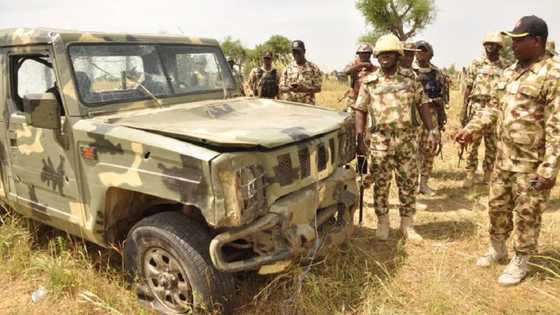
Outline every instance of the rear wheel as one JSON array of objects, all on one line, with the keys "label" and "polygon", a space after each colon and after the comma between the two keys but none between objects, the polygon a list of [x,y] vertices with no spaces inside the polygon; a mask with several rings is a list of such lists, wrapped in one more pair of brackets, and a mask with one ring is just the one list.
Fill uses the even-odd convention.
[{"label": "rear wheel", "polygon": [[201,225],[178,212],[162,212],[146,218],[137,223],[129,232],[124,249],[125,266],[131,280],[139,286],[140,298],[148,302],[162,313],[169,314],[176,314],[210,312],[220,312],[227,313],[230,297],[233,290],[233,279],[231,275],[219,272],[212,265],[208,251],[210,240],[208,233]]}]

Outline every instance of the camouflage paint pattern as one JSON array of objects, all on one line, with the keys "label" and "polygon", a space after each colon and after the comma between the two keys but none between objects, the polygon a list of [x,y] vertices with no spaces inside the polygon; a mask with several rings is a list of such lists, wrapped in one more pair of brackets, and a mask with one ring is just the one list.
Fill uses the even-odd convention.
[{"label": "camouflage paint pattern", "polygon": [[368,76],[362,86],[354,108],[367,113],[372,125],[371,132],[371,139],[369,152],[370,168],[374,184],[374,207],[377,215],[387,214],[388,208],[388,195],[393,172],[395,173],[399,192],[399,198],[401,203],[400,212],[401,216],[413,216],[415,212],[416,184],[418,172],[416,159],[417,153],[417,134],[411,120],[412,111],[428,102],[421,85],[411,73],[410,70],[399,69],[397,73],[389,77],[379,70]]},{"label": "camouflage paint pattern", "polygon": [[[190,37],[91,33],[34,29],[0,30],[0,64],[7,70],[6,53],[39,53],[51,55],[65,114],[61,119],[61,128],[52,130],[34,127],[27,118],[49,114],[41,102],[34,103],[28,114],[13,107],[8,89],[0,89],[2,120],[10,129],[1,129],[0,157],[3,190],[7,199],[0,200],[25,215],[101,245],[108,246],[126,231],[118,230],[140,220],[142,211],[154,207],[162,211],[181,205],[185,209],[198,209],[211,229],[244,226],[269,212],[281,214],[281,238],[278,242],[287,243],[289,235],[308,234],[319,207],[326,208],[344,204],[349,216],[356,207],[356,193],[355,172],[342,167],[355,156],[353,124],[349,115],[306,105],[268,100],[237,98],[224,100],[222,92],[182,96],[162,100],[161,107],[151,100],[108,105],[92,108],[80,104],[67,52],[67,45],[74,43],[161,43],[218,46],[217,41]],[[290,252],[294,255],[304,250],[303,244],[294,243]],[[261,233],[253,238],[271,239],[271,235]],[[2,81],[8,84],[7,71],[3,71]],[[280,245],[274,241],[270,248],[277,250]]]},{"label": "camouflage paint pattern", "polygon": [[478,135],[491,125],[497,125],[498,151],[491,187],[489,208],[491,237],[507,237],[513,228],[513,211],[516,215],[516,250],[521,253],[533,253],[536,249],[542,214],[542,209],[549,191],[536,192],[531,189],[532,178],[537,175],[547,179],[556,178],[559,168],[560,146],[560,64],[552,58],[544,58],[528,67],[523,67],[515,64],[505,70],[502,78],[497,84],[496,91],[485,108],[476,113],[465,129]]},{"label": "camouflage paint pattern", "polygon": [[[321,88],[322,82],[322,73],[316,65],[308,61],[304,65],[300,66],[293,60],[284,70],[281,76],[279,85],[280,89],[289,88],[291,85],[296,84],[309,88]],[[314,105],[315,103],[315,93],[288,92],[280,94],[280,99],[287,100],[287,101],[303,103]]]}]

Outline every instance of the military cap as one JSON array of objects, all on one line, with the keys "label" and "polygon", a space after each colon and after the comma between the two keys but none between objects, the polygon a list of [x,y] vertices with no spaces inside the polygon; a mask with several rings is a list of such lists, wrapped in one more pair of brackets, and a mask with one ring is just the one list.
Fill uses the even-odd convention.
[{"label": "military cap", "polygon": [[426,41],[422,41],[424,40],[416,42],[416,48],[419,49],[423,49],[427,51],[432,55],[434,54],[432,46]]},{"label": "military cap", "polygon": [[504,47],[503,39],[501,34],[497,32],[491,32],[487,34],[484,39],[483,44],[490,43],[494,43],[499,45],[502,47]]},{"label": "military cap", "polygon": [[408,51],[417,52],[421,50],[417,49],[415,44],[414,43],[406,42],[402,42],[404,52],[405,51]]},{"label": "military cap", "polygon": [[265,52],[262,56],[263,59],[273,59],[273,54],[270,52]]},{"label": "military cap", "polygon": [[292,42],[292,50],[306,51],[305,50],[305,45],[303,41],[299,40],[296,40]]},{"label": "military cap", "polygon": [[522,17],[517,23],[514,28],[511,32],[505,31],[501,33],[513,38],[519,38],[529,36],[539,36],[545,39],[548,37],[548,26],[544,20],[534,15]]},{"label": "military cap", "polygon": [[363,53],[373,53],[373,50],[370,45],[366,43],[363,43],[359,45],[356,51],[356,54]]}]

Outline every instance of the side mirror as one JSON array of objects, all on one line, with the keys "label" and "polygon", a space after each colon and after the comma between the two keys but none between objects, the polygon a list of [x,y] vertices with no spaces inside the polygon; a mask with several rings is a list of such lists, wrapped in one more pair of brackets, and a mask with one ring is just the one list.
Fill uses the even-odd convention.
[{"label": "side mirror", "polygon": [[23,101],[23,105],[27,124],[39,128],[56,130],[61,128],[60,109],[60,105],[53,93],[47,93],[43,94],[29,94],[24,96]]}]

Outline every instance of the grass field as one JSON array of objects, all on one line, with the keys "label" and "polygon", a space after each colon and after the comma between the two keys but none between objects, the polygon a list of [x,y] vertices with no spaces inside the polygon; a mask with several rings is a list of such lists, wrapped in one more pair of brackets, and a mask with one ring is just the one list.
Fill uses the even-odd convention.
[{"label": "grass field", "polygon": [[[392,230],[390,241],[379,242],[374,238],[376,220],[372,208],[366,208],[365,225],[357,227],[355,238],[325,258],[314,262],[311,267],[297,266],[282,274],[263,277],[252,273],[240,274],[236,301],[236,314],[550,314],[560,314],[560,188],[555,188],[547,211],[544,215],[540,244],[541,256],[532,260],[533,270],[527,280],[517,287],[501,288],[495,282],[503,267],[499,266],[482,270],[473,266],[476,256],[485,251],[487,246],[487,217],[486,213],[487,189],[482,186],[463,190],[461,183],[464,173],[457,165],[457,148],[449,139],[450,131],[445,136],[444,159],[437,158],[432,186],[438,190],[438,197],[418,200],[428,207],[417,214],[417,230],[426,239],[418,244],[406,243],[401,240],[396,230]],[[117,253],[92,246],[42,226],[31,226],[15,215],[3,214],[0,225],[0,314],[150,314],[137,304],[132,293],[126,289],[121,271],[121,260]],[[344,91],[344,86],[328,80],[317,102],[330,107],[341,108],[337,101]],[[450,113],[450,130],[457,128],[458,92],[454,92]],[[31,303],[31,293],[42,285],[50,291],[45,299],[37,303]],[[391,211],[392,227],[398,227],[398,219],[396,208]]]}]

